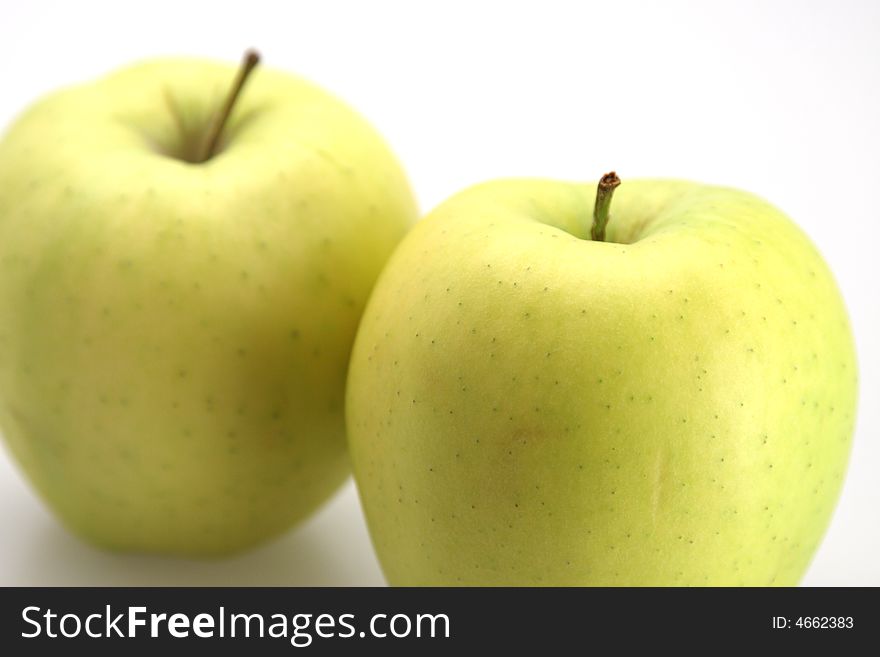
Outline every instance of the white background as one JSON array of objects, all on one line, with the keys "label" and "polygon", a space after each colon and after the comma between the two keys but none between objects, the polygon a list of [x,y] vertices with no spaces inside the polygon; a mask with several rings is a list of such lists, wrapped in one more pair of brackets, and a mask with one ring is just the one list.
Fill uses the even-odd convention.
[{"label": "white background", "polygon": [[[809,585],[880,585],[880,404],[880,267],[878,263],[878,192],[880,188],[880,1],[586,2],[257,2],[18,2],[0,0],[0,126],[37,96],[63,84],[88,79],[133,60],[159,54],[197,54],[236,61],[246,46],[259,47],[267,65],[288,69],[315,80],[353,104],[381,130],[406,165],[424,211],[472,182],[512,174],[592,180],[613,167],[625,178],[670,175],[739,187],[761,194],[795,218],[816,241],[838,278],[853,319],[861,366],[861,406],[849,475],[833,523],[803,583]],[[0,584],[133,584],[382,585],[352,483],[309,522],[266,547],[229,561],[197,562],[104,554],[81,543],[54,522],[4,452],[0,451]]]}]

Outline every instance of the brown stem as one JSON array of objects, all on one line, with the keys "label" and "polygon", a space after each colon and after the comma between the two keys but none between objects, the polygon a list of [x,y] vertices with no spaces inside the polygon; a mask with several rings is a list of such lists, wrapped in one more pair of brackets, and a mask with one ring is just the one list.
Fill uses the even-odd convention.
[{"label": "brown stem", "polygon": [[214,157],[223,130],[235,103],[241,92],[249,76],[260,60],[259,54],[254,50],[246,51],[233,84],[223,106],[214,115],[208,129],[205,134],[205,139],[197,162],[204,162]]}]

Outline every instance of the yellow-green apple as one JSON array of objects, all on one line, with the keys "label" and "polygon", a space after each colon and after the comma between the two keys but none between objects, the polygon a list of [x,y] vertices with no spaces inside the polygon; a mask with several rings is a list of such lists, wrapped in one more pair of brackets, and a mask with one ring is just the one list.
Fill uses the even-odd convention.
[{"label": "yellow-green apple", "polygon": [[250,53],[239,72],[224,64],[188,59],[159,60],[137,65],[90,84],[64,90],[37,103],[14,124],[0,144],[0,425],[12,452],[42,496],[74,532],[109,548],[195,555],[220,554],[247,547],[284,530],[316,508],[347,477],[343,408],[345,374],[356,329],[366,299],[384,262],[416,216],[413,197],[399,165],[377,133],[351,109],[310,83],[274,70],[253,69],[257,58]]},{"label": "yellow-green apple", "polygon": [[347,418],[353,467],[372,537],[389,582],[396,585],[792,585],[801,577],[826,527],[844,477],[854,419],[857,365],[845,308],[829,270],[808,238],[778,210],[752,195],[730,189],[670,180],[625,181],[615,196],[605,240],[603,230],[616,177],[604,177],[598,201],[593,186],[536,180],[499,181],[477,186],[446,201],[417,226],[392,256],[370,299],[354,346],[347,395]]}]

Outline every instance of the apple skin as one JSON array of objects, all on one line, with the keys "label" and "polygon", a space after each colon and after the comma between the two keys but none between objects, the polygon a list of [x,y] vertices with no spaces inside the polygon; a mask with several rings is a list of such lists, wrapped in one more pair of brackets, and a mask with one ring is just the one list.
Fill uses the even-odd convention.
[{"label": "apple skin", "polygon": [[72,530],[97,544],[113,549],[191,555],[219,555],[252,546],[286,529],[310,513],[342,483],[350,471],[345,449],[344,388],[349,354],[363,306],[386,259],[417,216],[414,200],[401,168],[377,133],[358,115],[324,91],[298,78],[260,67],[250,78],[230,117],[219,154],[201,165],[183,161],[232,83],[235,67],[199,59],[150,61],[39,101],[14,124],[0,145],[0,424],[13,454],[41,495]]},{"label": "apple skin", "polygon": [[778,210],[745,192],[678,181],[624,181],[612,201],[607,243],[588,240],[595,186],[536,180],[511,180],[483,184],[451,198],[416,226],[392,256],[370,299],[355,342],[347,391],[347,417],[352,464],[372,538],[389,583],[398,585],[794,585],[802,575],[828,523],[844,477],[853,429],[857,384],[854,348],[844,304],[828,269],[808,238]]}]

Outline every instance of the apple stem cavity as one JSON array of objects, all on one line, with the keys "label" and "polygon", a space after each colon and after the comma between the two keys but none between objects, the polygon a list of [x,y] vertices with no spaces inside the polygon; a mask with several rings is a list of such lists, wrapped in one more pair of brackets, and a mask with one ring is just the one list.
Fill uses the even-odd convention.
[{"label": "apple stem cavity", "polygon": [[610,206],[614,191],[621,183],[619,177],[613,171],[602,176],[599,182],[595,200],[595,204],[591,232],[591,239],[594,241],[605,241],[605,231],[609,218],[609,214]]},{"label": "apple stem cavity", "polygon": [[214,115],[206,133],[197,163],[202,163],[211,159],[215,155],[225,125],[230,115],[236,101],[240,95],[245,84],[251,73],[260,61],[260,56],[255,50],[249,49],[245,53],[235,79],[222,107]]}]

